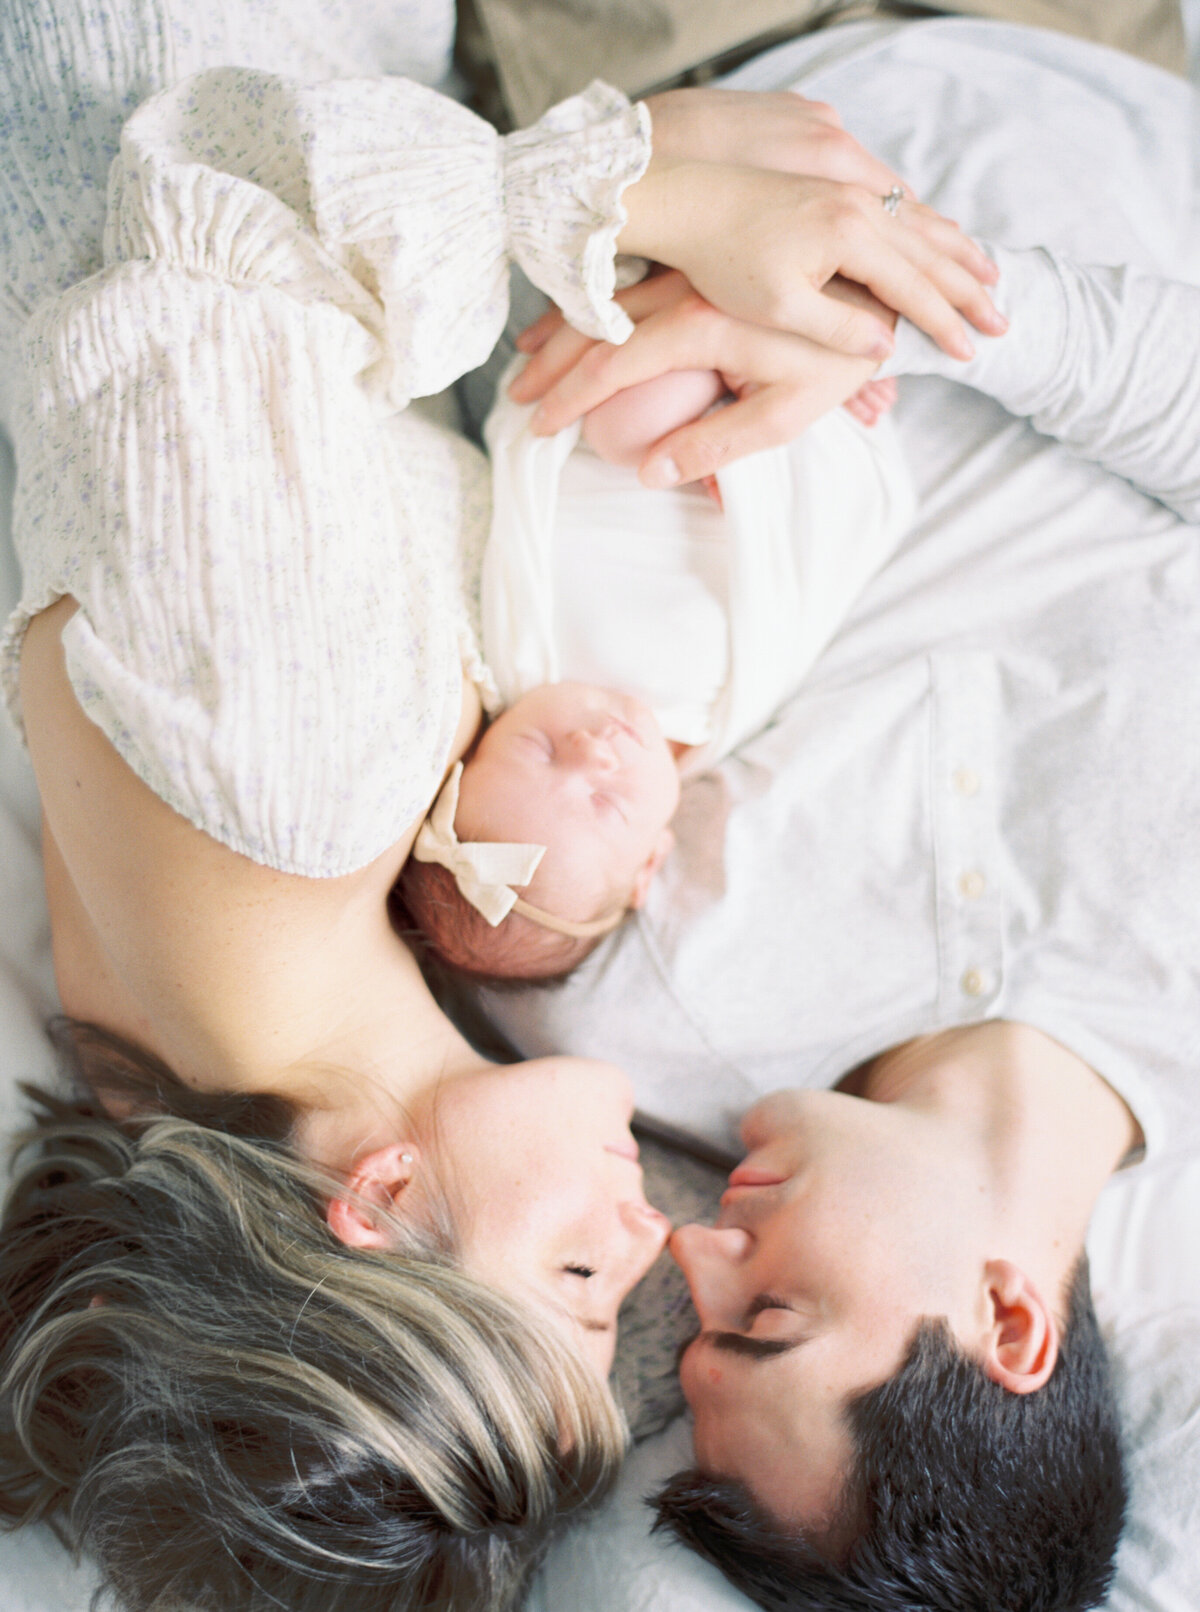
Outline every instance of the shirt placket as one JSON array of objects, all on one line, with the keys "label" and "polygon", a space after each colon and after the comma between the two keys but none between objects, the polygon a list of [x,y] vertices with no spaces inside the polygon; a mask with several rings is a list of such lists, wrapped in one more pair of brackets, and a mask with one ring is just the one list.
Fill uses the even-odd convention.
[{"label": "shirt placket", "polygon": [[999,850],[999,779],[997,758],[998,670],[992,656],[973,652],[937,654],[930,659],[935,697],[931,785],[936,887],[939,982],[937,1015],[942,1023],[977,1022],[994,1014],[1004,987],[1003,912]]}]

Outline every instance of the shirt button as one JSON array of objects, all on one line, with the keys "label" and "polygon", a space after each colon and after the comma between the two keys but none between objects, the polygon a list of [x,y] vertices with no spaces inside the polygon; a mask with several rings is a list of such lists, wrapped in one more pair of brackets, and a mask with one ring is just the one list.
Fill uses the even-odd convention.
[{"label": "shirt button", "polygon": [[961,980],[961,988],[967,996],[977,997],[983,994],[986,988],[986,982],[984,976],[980,970],[971,968],[964,973]]},{"label": "shirt button", "polygon": [[968,900],[977,899],[985,892],[986,882],[984,875],[977,870],[967,870],[960,875],[958,881],[958,890],[963,897]]},{"label": "shirt button", "polygon": [[964,796],[973,796],[979,793],[981,786],[981,781],[978,773],[971,768],[963,767],[956,770],[953,776],[953,783],[956,790]]}]

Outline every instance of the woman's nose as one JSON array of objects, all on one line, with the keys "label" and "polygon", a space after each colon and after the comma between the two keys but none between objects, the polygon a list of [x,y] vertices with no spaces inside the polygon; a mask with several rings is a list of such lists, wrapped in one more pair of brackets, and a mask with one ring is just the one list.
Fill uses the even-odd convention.
[{"label": "woman's nose", "polygon": [[617,1274],[622,1299],[640,1281],[663,1251],[671,1231],[671,1223],[662,1212],[649,1204],[627,1199],[626,1203],[618,1204],[618,1215],[624,1234],[619,1252],[615,1254],[610,1269]]},{"label": "woman's nose", "polygon": [[671,1232],[671,1223],[666,1215],[644,1201],[627,1200],[619,1205],[619,1214],[630,1240],[631,1258],[640,1268],[637,1280],[645,1272],[662,1251]]},{"label": "woman's nose", "polygon": [[693,1224],[680,1227],[670,1239],[670,1251],[687,1279],[694,1305],[704,1326],[719,1325],[722,1312],[739,1304],[736,1290],[740,1289],[742,1265],[753,1244],[751,1234],[741,1228],[713,1228]]}]

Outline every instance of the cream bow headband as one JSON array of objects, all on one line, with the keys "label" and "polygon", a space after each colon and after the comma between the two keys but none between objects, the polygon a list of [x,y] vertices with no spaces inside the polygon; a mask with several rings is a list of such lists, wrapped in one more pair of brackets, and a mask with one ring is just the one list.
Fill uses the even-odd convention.
[{"label": "cream bow headband", "polygon": [[460,842],[454,826],[463,769],[462,761],[455,764],[418,834],[411,853],[419,862],[439,864],[451,873],[463,898],[495,928],[513,911],[548,929],[577,938],[594,938],[610,932],[625,917],[623,907],[592,921],[577,922],[558,917],[522,900],[511,886],[527,886],[546,852],[545,846],[507,842]]}]

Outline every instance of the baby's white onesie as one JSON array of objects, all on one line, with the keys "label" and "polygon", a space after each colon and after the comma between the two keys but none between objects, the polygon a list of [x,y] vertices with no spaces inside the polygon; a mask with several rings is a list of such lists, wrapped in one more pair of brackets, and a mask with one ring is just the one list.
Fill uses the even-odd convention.
[{"label": "baby's white onesie", "polygon": [[822,417],[796,441],[734,463],[718,474],[723,510],[698,486],[649,491],[630,469],[603,462],[580,439],[579,424],[551,438],[538,438],[528,429],[533,410],[507,401],[505,376],[485,431],[492,461],[494,509],[483,569],[483,650],[506,706],[535,685],[569,679],[622,688],[646,701],[669,738],[696,747],[685,760],[688,771],[708,767],[765,724],[797,687],[869,581],[894,551],[915,516],[915,493],[890,420],[866,429],[841,409]]}]

